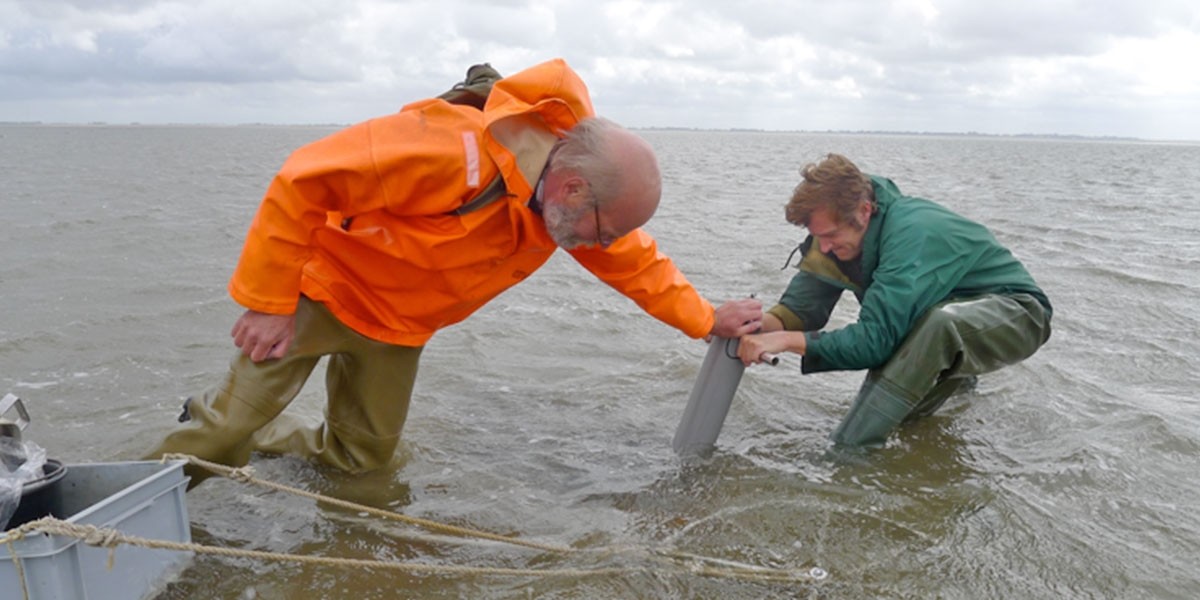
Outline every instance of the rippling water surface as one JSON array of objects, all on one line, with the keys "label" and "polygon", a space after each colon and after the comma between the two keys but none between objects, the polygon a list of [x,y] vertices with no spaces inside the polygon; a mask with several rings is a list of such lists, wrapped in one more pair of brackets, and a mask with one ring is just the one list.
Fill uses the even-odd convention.
[{"label": "rippling water surface", "polygon": [[[648,228],[704,294],[717,302],[755,292],[773,301],[791,275],[779,269],[802,232],[784,222],[781,212],[802,164],[832,150],[848,155],[866,170],[892,177],[906,193],[932,198],[987,224],[1025,263],[1055,303],[1054,337],[1032,360],[988,376],[933,417],[906,428],[882,450],[857,455],[832,454],[825,438],[847,408],[862,373],[800,374],[796,357],[747,371],[713,456],[681,462],[669,444],[706,348],[643,314],[563,255],[464,323],[438,334],[426,349],[398,470],[351,478],[290,457],[257,457],[253,463],[263,478],[410,515],[578,549],[566,555],[433,534],[296,497],[217,479],[187,495],[194,539],[209,545],[285,553],[470,567],[560,570],[555,576],[427,575],[198,556],[160,598],[603,598],[922,597],[965,598],[1194,598],[1200,595],[1200,485],[1195,473],[1200,454],[1200,342],[1200,147],[1195,145],[994,138],[646,131],[665,171],[664,203]],[[40,127],[0,126],[0,204],[8,218],[0,250],[0,392],[14,391],[29,405],[35,422],[25,434],[66,462],[133,459],[172,425],[182,399],[217,381],[233,351],[227,332],[239,312],[223,289],[265,184],[291,149],[333,130],[315,127]],[[777,583],[698,574],[662,565],[660,557],[684,552],[765,567],[829,572],[817,583]],[[310,384],[290,410],[316,418],[321,413],[321,386]],[[852,297],[833,317],[840,324],[855,318]]]}]

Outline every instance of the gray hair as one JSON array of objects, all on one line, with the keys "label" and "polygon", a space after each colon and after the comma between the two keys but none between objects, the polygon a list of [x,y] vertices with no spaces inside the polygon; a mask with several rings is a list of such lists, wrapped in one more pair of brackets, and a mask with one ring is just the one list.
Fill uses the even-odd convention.
[{"label": "gray hair", "polygon": [[602,117],[590,117],[582,120],[566,133],[565,137],[559,141],[550,166],[554,170],[565,169],[573,171],[587,180],[592,195],[599,204],[603,205],[616,198],[622,188],[622,173],[612,152],[610,144],[612,133],[623,129],[620,125]]}]

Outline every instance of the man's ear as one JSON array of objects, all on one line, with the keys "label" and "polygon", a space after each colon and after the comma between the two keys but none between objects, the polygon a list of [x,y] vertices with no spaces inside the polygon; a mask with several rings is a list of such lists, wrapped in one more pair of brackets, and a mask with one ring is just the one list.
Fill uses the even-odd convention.
[{"label": "man's ear", "polygon": [[864,224],[867,223],[874,212],[874,203],[868,200],[869,201],[863,201],[860,205],[859,214]]},{"label": "man's ear", "polygon": [[588,184],[586,180],[581,177],[575,176],[570,176],[564,183],[567,197],[571,197],[580,194],[586,195]]}]

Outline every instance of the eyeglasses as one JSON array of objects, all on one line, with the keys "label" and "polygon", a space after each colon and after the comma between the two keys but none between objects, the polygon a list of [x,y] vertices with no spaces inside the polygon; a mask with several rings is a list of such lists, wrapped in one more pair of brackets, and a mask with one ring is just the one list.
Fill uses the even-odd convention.
[{"label": "eyeglasses", "polygon": [[603,248],[607,248],[620,238],[606,235],[602,232],[601,227],[599,207],[599,202],[593,194],[592,198],[596,231],[595,238],[596,244]]},{"label": "eyeglasses", "polygon": [[601,247],[606,246],[601,230],[600,223],[599,203],[593,196],[593,203],[596,231],[596,241]]}]

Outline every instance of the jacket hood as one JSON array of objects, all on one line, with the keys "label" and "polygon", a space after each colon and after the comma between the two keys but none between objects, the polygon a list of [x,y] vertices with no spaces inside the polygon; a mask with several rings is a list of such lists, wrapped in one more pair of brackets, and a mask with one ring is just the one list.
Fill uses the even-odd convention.
[{"label": "jacket hood", "polygon": [[585,82],[561,59],[553,59],[519,72],[496,82],[484,107],[484,143],[486,150],[498,166],[510,193],[523,197],[531,195],[554,142],[580,121],[595,114]]}]

